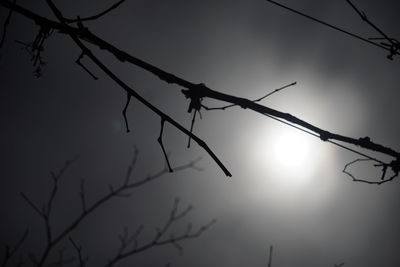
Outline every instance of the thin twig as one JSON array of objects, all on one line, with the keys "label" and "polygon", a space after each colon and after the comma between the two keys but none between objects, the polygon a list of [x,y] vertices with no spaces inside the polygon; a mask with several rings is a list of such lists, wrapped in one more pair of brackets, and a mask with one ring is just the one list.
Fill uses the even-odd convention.
[{"label": "thin twig", "polygon": [[83,51],[75,62],[90,75],[94,80],[98,80],[98,77],[93,74],[81,61],[83,59],[84,55],[84,54]]},{"label": "thin twig", "polygon": [[162,138],[163,134],[164,126],[165,122],[164,118],[161,118],[161,121],[160,132],[159,136],[157,140],[159,144],[161,147],[163,154],[165,158],[166,162],[169,172],[173,172],[173,170],[170,164],[169,159],[164,146]]},{"label": "thin twig", "polygon": [[[217,221],[213,220],[199,228],[194,232],[192,232],[192,228],[191,226],[186,229],[186,231],[181,234],[176,236],[171,234],[168,238],[164,238],[170,230],[173,225],[178,221],[182,219],[193,209],[189,206],[181,211],[179,211],[179,199],[175,199],[168,219],[165,224],[161,227],[156,229],[156,233],[153,239],[143,244],[139,245],[137,241],[137,233],[130,237],[127,230],[125,230],[123,235],[120,237],[121,245],[115,256],[106,264],[106,267],[110,267],[114,266],[122,260],[132,256],[136,254],[150,249],[157,246],[170,245],[174,246],[181,254],[183,249],[183,248],[180,244],[180,242],[190,239],[196,238],[209,229],[209,228]],[[127,248],[133,243],[135,243],[133,247],[129,249]]]},{"label": "thin twig", "polygon": [[122,112],[124,119],[126,127],[126,132],[130,132],[129,125],[126,112],[130,102],[132,96],[131,96],[128,91],[127,94],[126,103],[124,108]]},{"label": "thin twig", "polygon": [[[8,13],[7,17],[3,25],[3,31],[2,36],[0,42],[0,47],[1,49],[4,43],[7,32],[7,30],[9,26],[11,18],[13,11],[13,9],[10,9]],[[13,3],[14,4],[16,4],[16,0],[14,0]]]},{"label": "thin twig", "polygon": [[[390,37],[375,24],[370,21],[365,13],[356,7],[350,0],[346,0],[348,4],[352,7],[359,16],[364,21],[369,25],[383,37],[383,39],[387,40],[390,44],[382,43],[383,42],[379,43],[384,46],[389,48],[390,53],[387,57],[388,59],[393,60],[393,56],[399,53],[397,53],[400,48],[400,43],[395,39]],[[369,40],[372,40],[377,38],[369,38]]]},{"label": "thin twig", "polygon": [[[282,87],[278,88],[267,94],[259,98],[252,101],[253,103],[259,102],[268,97],[282,90],[291,86],[293,86],[297,84],[297,82],[292,82],[294,83],[291,83]],[[202,104],[202,107],[206,109],[207,110],[225,110],[232,107],[239,106],[236,104],[232,104],[220,107],[215,107],[211,108],[206,106]]]},{"label": "thin twig", "polygon": [[[378,43],[376,43],[366,38],[360,36],[338,27],[311,16],[294,9],[289,7],[285,5],[272,0],[264,0],[266,1],[276,5],[289,11],[304,17],[311,20],[328,27],[338,31],[369,44],[380,48],[390,52],[390,49]],[[396,52],[397,56],[399,53],[397,50]]]},{"label": "thin twig", "polygon": [[78,255],[79,265],[79,267],[83,267],[86,265],[86,261],[88,260],[83,259],[82,252],[82,246],[78,245],[70,236],[69,239],[69,240],[76,251]]},{"label": "thin twig", "polygon": [[[16,253],[20,248],[25,241],[29,233],[29,229],[26,229],[22,236],[14,247],[10,249],[9,245],[5,247],[5,254],[1,267],[6,267],[9,261]],[[21,259],[20,262],[22,262]]]},{"label": "thin twig", "polygon": [[107,14],[118,7],[120,5],[124,2],[126,1],[124,0],[120,0],[105,10],[95,15],[87,17],[76,19],[71,19],[65,18],[66,22],[69,23],[74,23],[79,21],[82,22],[86,21],[95,20]]}]

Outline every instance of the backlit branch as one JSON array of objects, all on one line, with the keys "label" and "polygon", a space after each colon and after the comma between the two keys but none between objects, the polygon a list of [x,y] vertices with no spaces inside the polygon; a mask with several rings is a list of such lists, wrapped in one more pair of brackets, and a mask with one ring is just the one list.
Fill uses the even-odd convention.
[{"label": "backlit branch", "polygon": [[366,15],[357,8],[350,0],[346,0],[352,7],[361,17],[365,21],[382,35],[385,39],[389,41],[390,45],[383,43],[378,43],[369,38],[365,38],[338,27],[314,17],[301,12],[290,7],[273,0],[264,0],[285,9],[291,12],[306,18],[323,25],[352,37],[353,38],[360,40],[366,43],[380,48],[389,52],[388,58],[392,60],[394,55],[399,55],[399,42],[393,40],[395,39],[390,38],[385,34],[374,24],[368,20]]},{"label": "backlit branch", "polygon": [[[360,182],[370,184],[380,185],[384,183],[389,182],[398,177],[400,171],[398,167],[398,162],[392,162],[388,164],[384,163],[378,164],[374,164],[374,167],[381,167],[382,171],[381,176],[379,180],[370,180],[357,178],[354,174],[349,171],[349,167],[357,163],[365,161],[371,161],[371,159],[367,159],[363,158],[364,159],[357,159],[350,162],[345,165],[343,170],[341,171],[344,173],[348,175],[355,182]],[[387,177],[387,172],[389,168],[391,169],[393,173],[392,176]]]},{"label": "backlit branch", "polygon": [[386,40],[387,42],[388,43],[381,42],[380,44],[388,48],[390,53],[387,57],[388,59],[393,60],[393,56],[397,55],[400,48],[400,43],[394,38],[390,37],[375,24],[369,20],[366,14],[355,6],[350,0],[346,0],[346,1],[355,11],[360,17],[363,21],[364,21],[382,36],[383,37],[377,38],[368,38],[371,40]]},{"label": "backlit branch", "polygon": [[[173,83],[183,88],[182,93],[190,100],[188,112],[202,109],[201,102],[206,98],[213,99],[248,109],[292,126],[298,129],[306,129],[308,133],[319,138],[323,141],[329,142],[352,152],[374,160],[378,163],[387,165],[395,174],[400,165],[400,153],[393,149],[374,142],[368,137],[353,138],[330,132],[320,128],[290,114],[276,110],[247,99],[226,94],[213,90],[202,83],[194,83],[167,72],[157,67],[135,57],[119,49],[90,32],[88,28],[81,26],[75,27],[68,25],[61,13],[54,5],[51,1],[47,1],[53,11],[60,22],[53,21],[45,18],[7,0],[0,0],[0,5],[13,10],[18,13],[30,19],[34,20],[36,24],[56,30],[60,33],[69,35],[85,54],[89,58],[113,80],[130,95],[138,100],[151,110],[161,118],[192,139],[207,152],[224,172],[227,176],[231,176],[229,171],[203,140],[202,140],[140,96],[139,94],[120,79],[93,54],[93,52],[86,47],[81,40],[88,42],[98,47],[111,53],[121,62],[127,62],[153,74],[162,80],[168,83]],[[385,163],[380,160],[364,154],[357,151],[353,148],[344,146],[345,144],[362,148],[390,156],[395,159],[389,163]],[[377,46],[387,48],[371,41],[367,40]]]},{"label": "backlit branch", "polygon": [[[291,86],[293,86],[297,84],[297,82],[294,82],[292,83],[279,88],[275,89],[271,92],[257,99],[253,100],[253,102],[259,102],[268,97],[282,90]],[[202,104],[201,106],[205,109],[208,110],[225,110],[229,108],[237,106],[236,104],[232,104],[220,107],[215,107],[211,108],[206,106]]]}]

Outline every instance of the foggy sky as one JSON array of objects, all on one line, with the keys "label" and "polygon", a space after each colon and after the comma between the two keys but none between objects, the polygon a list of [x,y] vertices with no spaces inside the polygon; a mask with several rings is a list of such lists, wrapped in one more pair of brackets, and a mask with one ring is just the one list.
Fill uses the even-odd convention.
[{"label": "foggy sky", "polygon": [[[193,130],[213,149],[234,176],[228,179],[207,154],[196,145],[186,150],[187,138],[167,124],[164,133],[164,142],[173,167],[202,156],[199,165],[204,171],[189,170],[166,176],[137,190],[130,199],[117,199],[92,216],[72,236],[82,245],[91,265],[103,264],[117,251],[119,234],[125,225],[134,230],[140,223],[145,225],[144,240],[154,234],[154,228],[166,220],[175,197],[180,197],[182,206],[191,204],[196,208],[185,221],[199,226],[214,218],[218,222],[200,238],[183,242],[184,252],[182,256],[171,246],[156,248],[120,264],[126,267],[130,261],[140,266],[163,266],[169,262],[174,266],[267,266],[269,245],[274,245],[273,267],[308,266],[330,266],[342,262],[351,267],[400,266],[400,237],[398,208],[400,187],[397,180],[380,186],[353,183],[342,171],[343,166],[357,156],[307,136],[312,151],[304,164],[308,171],[287,172],[274,160],[271,146],[279,135],[289,132],[301,133],[247,110],[233,108],[226,111],[203,111]],[[297,81],[296,85],[266,99],[262,104],[297,116],[326,130],[358,138],[366,136],[379,143],[399,149],[398,103],[399,57],[392,61],[386,60],[386,52],[298,16],[262,0],[240,1],[182,1],[131,0],[99,21],[85,24],[97,35],[135,56],[192,82],[201,82],[218,91],[251,99],[257,98],[276,88]],[[132,157],[134,144],[139,148],[139,159],[134,172],[139,178],[164,168],[165,161],[157,141],[160,125],[159,118],[133,99],[127,112],[132,133],[126,133],[121,112],[125,104],[125,93],[86,58],[85,63],[100,79],[96,82],[74,62],[81,52],[68,36],[55,33],[46,41],[43,56],[47,63],[41,78],[35,79],[29,56],[14,40],[32,42],[38,28],[29,21],[14,13],[4,47],[0,51],[0,133],[1,243],[14,244],[27,226],[32,231],[22,251],[37,251],[44,243],[44,229],[40,217],[20,198],[23,191],[41,206],[51,188],[50,171],[58,171],[67,159],[80,155],[61,182],[60,195],[55,203],[55,232],[79,212],[79,184],[82,177],[86,180],[89,202],[106,193],[108,184],[121,182]],[[125,81],[146,98],[188,128],[192,117],[187,112],[188,102],[180,92],[182,88],[164,83],[136,67],[120,63],[103,51],[93,48],[94,52]],[[377,36],[344,1],[281,1],[287,5],[366,37]],[[374,1],[358,0],[355,4],[390,35],[399,37],[398,20],[399,4],[394,0]],[[69,1],[57,5],[70,17],[90,15],[109,6],[112,1]],[[54,17],[44,3],[17,1],[21,5],[46,16]],[[307,175],[307,181],[293,186],[288,180]],[[371,177],[371,168],[366,166],[357,173],[361,177]],[[1,24],[8,12],[0,8]],[[205,105],[214,106],[222,104],[205,100]]]}]

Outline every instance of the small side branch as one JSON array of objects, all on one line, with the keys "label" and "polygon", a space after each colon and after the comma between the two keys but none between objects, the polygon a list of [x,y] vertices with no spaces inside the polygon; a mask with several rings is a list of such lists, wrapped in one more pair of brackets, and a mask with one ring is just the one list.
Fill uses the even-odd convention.
[{"label": "small side branch", "polygon": [[[7,32],[8,27],[10,23],[11,18],[13,13],[13,9],[10,9],[8,13],[7,17],[3,25],[3,31],[2,36],[0,42],[0,47],[1,49],[4,43]],[[14,0],[13,3],[14,4],[16,4],[16,0]]]},{"label": "small side branch", "polygon": [[[29,229],[26,229],[24,233],[20,239],[17,243],[13,248],[10,248],[7,244],[5,247],[5,255],[1,265],[1,267],[6,267],[11,258],[13,257],[25,241],[27,237],[29,234]],[[22,262],[21,260],[20,262]]]},{"label": "small side branch", "polygon": [[[396,161],[392,161],[392,162],[388,164],[386,163],[375,164],[374,167],[381,167],[382,169],[382,173],[380,179],[381,180],[377,180],[373,181],[365,179],[357,178],[354,174],[349,171],[348,170],[349,167],[359,162],[371,161],[371,159],[367,159],[363,158],[361,159],[357,159],[350,162],[345,165],[342,171],[344,173],[350,177],[354,182],[359,182],[376,185],[381,185],[381,184],[389,182],[396,178],[399,174],[398,164]],[[389,168],[393,171],[393,175],[387,178],[386,176],[388,168]]]},{"label": "small side branch", "polygon": [[393,60],[393,56],[398,55],[398,52],[400,48],[400,42],[395,39],[390,37],[375,24],[371,21],[368,18],[366,14],[355,6],[351,1],[352,0],[346,0],[346,1],[360,17],[363,20],[377,32],[383,37],[381,38],[369,38],[369,40],[386,40],[388,43],[381,42],[380,44],[388,48],[390,53],[387,57],[388,59]]},{"label": "small side branch", "polygon": [[124,2],[127,0],[120,0],[105,10],[95,15],[87,17],[76,19],[71,19],[65,18],[66,22],[69,23],[81,22],[94,20],[98,19],[103,16],[109,13],[114,10]]},{"label": "small side branch", "polygon": [[127,117],[127,109],[128,107],[132,96],[131,95],[128,91],[127,94],[126,103],[124,108],[122,112],[124,119],[126,127],[126,131],[129,132],[130,132],[129,125]]},{"label": "small side branch", "polygon": [[[297,84],[297,82],[293,82],[293,83],[288,84],[282,87],[278,88],[259,98],[252,101],[254,103],[259,102],[268,97],[286,88],[293,86]],[[228,105],[220,107],[215,107],[211,108],[204,105],[202,105],[203,108],[207,110],[225,110],[232,107],[239,106],[236,104],[231,104],[229,105]]]},{"label": "small side branch", "polygon": [[98,77],[93,74],[81,61],[83,58],[85,54],[84,53],[83,51],[75,62],[90,75],[94,80],[98,80]]},{"label": "small side branch", "polygon": [[86,265],[87,259],[83,259],[82,252],[82,246],[78,245],[70,236],[69,240],[76,251],[76,252],[78,256],[79,263],[79,267],[85,267]]},{"label": "small side branch", "polygon": [[[391,52],[389,48],[383,45],[372,41],[368,39],[355,34],[343,29],[311,16],[289,7],[276,1],[272,0],[264,0],[289,11],[296,14],[306,18],[323,25],[335,30],[343,33],[356,39],[358,39],[364,42],[380,48],[385,50]],[[397,55],[399,55],[399,51],[397,50],[393,52]]]},{"label": "small side branch", "polygon": [[165,120],[164,118],[161,118],[161,123],[160,132],[159,136],[157,140],[161,147],[163,154],[165,158],[166,162],[169,172],[173,172],[173,169],[171,167],[168,156],[165,149],[162,138],[164,128]]},{"label": "small side branch", "polygon": [[172,234],[168,237],[165,237],[176,222],[184,218],[192,209],[191,205],[179,212],[179,198],[175,199],[175,200],[168,219],[162,227],[156,229],[156,233],[153,239],[143,244],[139,244],[137,240],[138,234],[143,228],[138,228],[134,235],[130,236],[126,228],[124,231],[124,235],[120,236],[121,245],[115,256],[109,261],[106,267],[110,267],[114,266],[122,260],[144,251],[151,249],[158,246],[171,245],[177,249],[182,254],[183,248],[180,243],[185,240],[197,238],[211,227],[216,222],[215,219],[200,227],[196,231],[192,231],[192,227],[191,223],[182,234],[176,236]]}]

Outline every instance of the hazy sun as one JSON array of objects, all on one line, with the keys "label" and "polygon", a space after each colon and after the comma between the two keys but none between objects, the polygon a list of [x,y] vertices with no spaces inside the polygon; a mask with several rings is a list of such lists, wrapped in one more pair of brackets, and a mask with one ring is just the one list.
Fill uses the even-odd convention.
[{"label": "hazy sun", "polygon": [[316,168],[316,160],[319,154],[319,145],[318,140],[314,140],[315,138],[300,131],[290,128],[279,127],[279,129],[269,131],[258,140],[254,140],[257,144],[255,150],[255,159],[256,165],[263,170],[265,178],[284,186],[293,187],[306,186],[313,179]]},{"label": "hazy sun", "polygon": [[307,165],[307,160],[310,155],[310,146],[306,136],[302,136],[300,133],[294,132],[290,132],[281,134],[274,138],[271,143],[271,147],[273,155],[273,161],[277,164],[282,168],[284,168],[284,172],[295,172],[299,171]]}]

